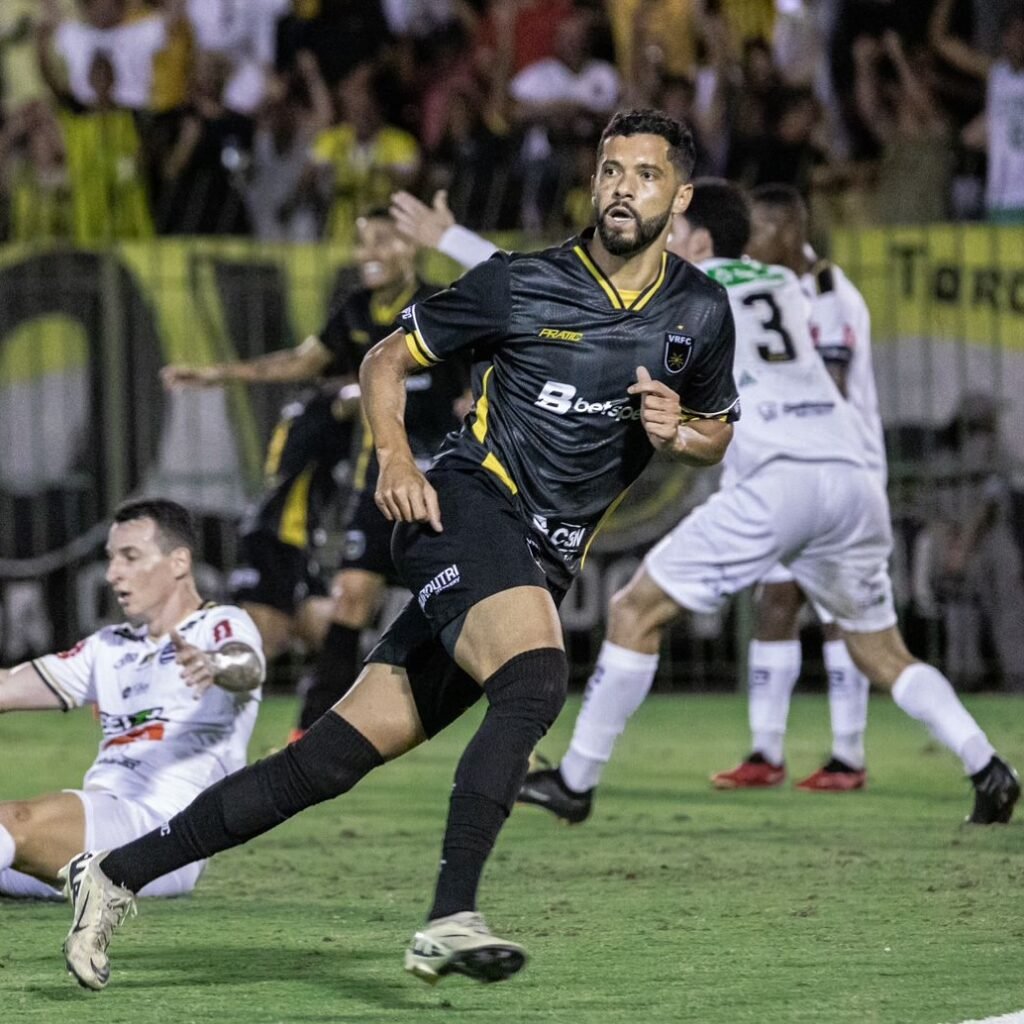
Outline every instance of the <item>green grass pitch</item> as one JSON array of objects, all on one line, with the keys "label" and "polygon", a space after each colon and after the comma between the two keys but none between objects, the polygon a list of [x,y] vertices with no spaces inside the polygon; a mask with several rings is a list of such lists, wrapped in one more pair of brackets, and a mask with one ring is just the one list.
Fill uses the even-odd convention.
[{"label": "green grass pitch", "polygon": [[[395,765],[380,770],[350,795],[312,810],[239,850],[216,857],[191,899],[145,902],[114,940],[112,985],[100,995],[80,990],[66,974],[59,947],[69,918],[66,907],[0,901],[0,1020],[5,1024],[135,1024],[357,1022],[392,1024],[501,1022],[759,1024],[939,1024],[1024,1010],[1021,964],[1024,820],[1003,828],[969,829],[960,825],[971,797],[957,763],[883,697],[871,701],[868,791],[838,796],[779,791],[714,793],[705,779],[745,753],[745,704],[737,697],[665,697],[649,699],[621,740],[590,822],[570,830],[533,807],[516,809],[485,875],[481,905],[495,930],[524,942],[532,958],[523,974],[503,985],[483,986],[452,977],[433,990],[401,971],[402,949],[429,903],[453,766],[477,714]],[[93,753],[97,725],[82,712],[71,715],[12,715],[0,720],[0,796],[7,799],[77,784]],[[827,747],[827,708],[821,696],[794,699],[788,762],[796,777],[815,768]],[[1009,758],[1024,765],[1024,716],[1013,698],[969,698],[969,706]],[[285,734],[295,704],[278,699],[266,702],[251,750],[260,755]],[[542,749],[556,757],[564,749],[578,702],[573,700]]]}]

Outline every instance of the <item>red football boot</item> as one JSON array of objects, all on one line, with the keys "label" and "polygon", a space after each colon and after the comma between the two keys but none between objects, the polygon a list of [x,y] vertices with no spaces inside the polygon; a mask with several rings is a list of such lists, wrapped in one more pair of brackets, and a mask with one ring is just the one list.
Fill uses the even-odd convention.
[{"label": "red football boot", "polygon": [[811,792],[846,792],[864,788],[866,781],[866,770],[862,769],[858,770],[835,758],[831,758],[828,763],[808,777],[796,784],[795,789]]},{"label": "red football boot", "polygon": [[736,767],[728,771],[718,772],[710,777],[711,784],[718,789],[765,788],[780,786],[786,777],[785,765],[775,765],[770,763],[758,752],[754,752]]}]

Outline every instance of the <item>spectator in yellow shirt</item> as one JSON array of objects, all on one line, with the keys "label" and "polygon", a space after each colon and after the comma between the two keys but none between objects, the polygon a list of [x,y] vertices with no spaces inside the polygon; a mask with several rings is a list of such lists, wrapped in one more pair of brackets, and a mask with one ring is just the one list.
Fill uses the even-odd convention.
[{"label": "spectator in yellow shirt", "polygon": [[63,84],[53,64],[51,42],[54,23],[44,21],[37,33],[37,49],[41,73],[59,103],[59,118],[63,134],[71,196],[72,235],[77,244],[88,245],[118,240],[153,237],[154,232],[141,167],[141,146],[132,111],[116,106],[115,97],[117,78],[112,57],[98,48],[93,56],[88,70],[87,85],[96,99],[87,106],[78,101]]},{"label": "spectator in yellow shirt", "polygon": [[412,184],[420,168],[420,150],[416,139],[406,131],[385,122],[373,65],[362,65],[341,82],[338,92],[342,118],[340,123],[320,133],[314,145],[313,156],[329,206],[325,237],[332,240],[347,241],[352,239],[356,218],[372,209],[387,205],[391,194]]}]

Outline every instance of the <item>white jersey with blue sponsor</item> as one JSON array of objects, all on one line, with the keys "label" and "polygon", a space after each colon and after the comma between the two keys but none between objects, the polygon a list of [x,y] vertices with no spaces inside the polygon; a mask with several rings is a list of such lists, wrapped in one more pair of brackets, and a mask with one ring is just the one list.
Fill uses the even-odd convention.
[{"label": "white jersey with blue sponsor", "polygon": [[[97,757],[85,776],[84,789],[102,789],[142,803],[167,819],[183,809],[205,788],[245,765],[248,742],[254,726],[261,696],[260,689],[235,694],[213,685],[196,700],[196,691],[184,682],[170,636],[152,637],[146,628],[124,624],[102,628],[64,652],[35,659],[31,664],[67,710],[88,703],[96,704],[103,733]],[[248,613],[234,606],[209,603],[176,626],[184,641],[210,653],[232,643],[243,643],[257,653],[264,672],[265,663],[260,635]]]},{"label": "white jersey with blue sponsor", "polygon": [[737,260],[717,258],[702,262],[701,269],[727,290],[736,327],[734,374],[743,410],[725,459],[726,483],[742,480],[767,463],[780,459],[817,462],[834,461],[866,466],[860,429],[854,413],[829,375],[812,341],[809,304],[798,278],[788,269],[747,259]]}]

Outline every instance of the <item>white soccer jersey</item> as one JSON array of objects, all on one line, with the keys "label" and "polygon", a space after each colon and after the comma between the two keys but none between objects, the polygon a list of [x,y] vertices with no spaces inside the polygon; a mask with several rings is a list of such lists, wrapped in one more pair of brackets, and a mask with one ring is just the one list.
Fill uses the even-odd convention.
[{"label": "white soccer jersey", "polygon": [[777,459],[808,461],[839,461],[866,466],[855,416],[828,373],[812,341],[809,323],[809,305],[796,275],[785,268],[749,260],[715,259],[702,262],[701,269],[727,290],[736,327],[734,372],[743,410],[725,459],[726,483],[744,479],[767,463]]},{"label": "white soccer jersey", "polygon": [[1003,60],[994,64],[989,73],[987,92],[988,168],[986,204],[990,212],[1024,210],[1024,71],[1016,72],[1008,61]]},{"label": "white soccer jersey", "polygon": [[[103,627],[67,651],[33,660],[32,665],[67,709],[87,703],[97,704],[103,735],[97,757],[85,776],[84,789],[105,789],[127,799],[139,801],[168,819],[186,806],[204,789],[245,764],[247,745],[255,722],[261,694],[259,689],[235,695],[213,685],[196,701],[195,690],[184,683],[170,637],[151,638],[146,628],[124,625]],[[177,628],[183,639],[204,651],[214,651],[232,642],[243,642],[255,651],[265,672],[261,638],[249,615],[235,606],[210,604],[188,616]]]},{"label": "white soccer jersey", "polygon": [[800,280],[810,303],[811,335],[820,355],[826,363],[835,362],[846,366],[847,399],[856,412],[867,465],[879,473],[884,483],[886,475],[886,460],[883,430],[872,363],[870,314],[862,295],[840,268],[823,260]]}]

